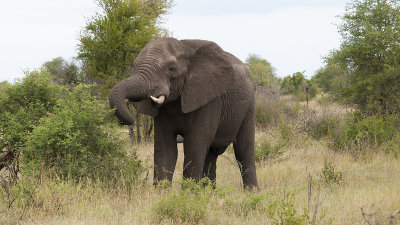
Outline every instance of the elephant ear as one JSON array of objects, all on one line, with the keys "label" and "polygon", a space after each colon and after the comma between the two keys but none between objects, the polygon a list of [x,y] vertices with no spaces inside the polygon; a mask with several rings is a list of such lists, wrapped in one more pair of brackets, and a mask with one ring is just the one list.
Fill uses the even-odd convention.
[{"label": "elephant ear", "polygon": [[212,43],[200,48],[193,55],[189,68],[189,74],[186,80],[181,97],[181,104],[182,112],[185,113],[191,112],[205,105],[213,99],[226,93],[231,88],[234,78],[234,71],[230,62],[229,61],[229,55],[225,52],[217,45]]},{"label": "elephant ear", "polygon": [[153,117],[158,115],[158,107],[153,103],[151,99],[146,99],[139,102],[133,102],[133,104],[137,111],[138,112],[146,115],[153,116]]}]

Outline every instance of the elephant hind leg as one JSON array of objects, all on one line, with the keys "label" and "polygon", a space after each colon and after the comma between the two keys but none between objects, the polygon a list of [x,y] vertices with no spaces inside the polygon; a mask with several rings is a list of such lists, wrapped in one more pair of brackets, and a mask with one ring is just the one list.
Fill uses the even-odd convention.
[{"label": "elephant hind leg", "polygon": [[218,155],[218,151],[217,151],[214,149],[209,149],[209,150],[206,157],[203,169],[203,177],[207,177],[214,183],[215,183],[216,177],[216,163]]},{"label": "elephant hind leg", "polygon": [[255,124],[254,126],[254,109],[248,110],[248,112],[239,130],[235,140],[233,144],[235,155],[235,157],[238,163],[243,181],[244,187],[248,189],[258,188],[255,163],[254,152]]}]

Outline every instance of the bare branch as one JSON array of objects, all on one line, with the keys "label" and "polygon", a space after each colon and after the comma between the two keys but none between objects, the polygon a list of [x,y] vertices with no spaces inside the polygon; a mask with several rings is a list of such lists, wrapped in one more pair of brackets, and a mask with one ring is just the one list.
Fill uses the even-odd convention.
[{"label": "bare branch", "polygon": [[400,214],[400,210],[396,210],[395,213],[394,211],[390,217],[389,223],[387,224],[392,225],[393,225],[393,221],[396,215],[396,214]]},{"label": "bare branch", "polygon": [[[369,225],[374,225],[374,223],[368,220],[367,217],[368,216],[370,217],[375,215],[379,213],[380,211],[380,209],[379,209],[376,211],[372,213],[368,213],[364,212],[364,207],[361,207],[361,212],[364,219]],[[373,209],[373,205],[372,204],[371,209]]]}]

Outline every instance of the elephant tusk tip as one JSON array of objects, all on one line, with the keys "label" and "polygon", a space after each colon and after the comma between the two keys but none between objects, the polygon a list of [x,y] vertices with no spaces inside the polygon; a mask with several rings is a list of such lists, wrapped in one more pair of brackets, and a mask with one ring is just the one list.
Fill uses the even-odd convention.
[{"label": "elephant tusk tip", "polygon": [[163,96],[161,96],[158,98],[151,96],[150,97],[152,100],[153,101],[158,104],[162,104],[165,100],[165,96],[161,95]]}]

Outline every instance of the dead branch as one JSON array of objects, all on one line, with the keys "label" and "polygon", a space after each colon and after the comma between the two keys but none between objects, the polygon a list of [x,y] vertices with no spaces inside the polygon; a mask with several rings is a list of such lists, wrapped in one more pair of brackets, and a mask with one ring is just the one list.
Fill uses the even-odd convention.
[{"label": "dead branch", "polygon": [[[312,197],[312,176],[310,172],[308,175],[308,193],[307,212],[309,216],[310,214],[310,208]],[[318,189],[316,202],[314,208],[312,219],[310,224],[312,225],[316,224],[316,220],[319,206],[320,202],[320,186],[318,186]]]},{"label": "dead branch", "polygon": [[387,224],[392,225],[393,225],[393,221],[396,215],[399,214],[400,214],[400,210],[396,210],[395,213],[394,211],[390,217],[389,223]]},{"label": "dead branch", "polygon": [[[380,209],[378,209],[374,212],[372,213],[368,213],[364,212],[364,207],[361,207],[361,212],[364,219],[367,223],[367,224],[372,225],[374,225],[374,223],[368,220],[367,218],[368,217],[366,216],[371,217],[379,213],[380,211]],[[373,208],[373,204],[371,207],[371,211]]]}]

